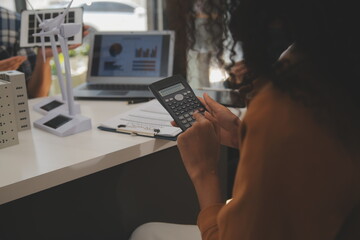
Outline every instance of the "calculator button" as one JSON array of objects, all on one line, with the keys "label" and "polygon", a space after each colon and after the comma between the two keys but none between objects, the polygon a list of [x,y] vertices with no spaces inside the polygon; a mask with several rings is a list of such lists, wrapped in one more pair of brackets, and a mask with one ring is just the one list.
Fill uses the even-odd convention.
[{"label": "calculator button", "polygon": [[184,98],[185,97],[181,94],[177,94],[173,97],[178,101],[182,101]]},{"label": "calculator button", "polygon": [[190,122],[194,120],[193,119],[192,117],[188,117],[190,118],[185,119]]},{"label": "calculator button", "polygon": [[191,125],[188,123],[184,125],[186,128],[189,128]]}]

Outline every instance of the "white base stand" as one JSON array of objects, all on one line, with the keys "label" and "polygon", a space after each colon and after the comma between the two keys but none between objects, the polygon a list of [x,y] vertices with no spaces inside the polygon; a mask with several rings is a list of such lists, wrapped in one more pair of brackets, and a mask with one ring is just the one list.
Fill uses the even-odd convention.
[{"label": "white base stand", "polygon": [[[68,107],[67,103],[59,98],[55,97],[48,97],[33,106],[33,110],[43,115],[53,112],[63,113],[67,113],[68,111]],[[75,102],[74,103],[74,112],[75,114],[79,114],[81,113],[80,104]]]},{"label": "white base stand", "polygon": [[85,131],[91,129],[91,119],[80,115],[76,115],[72,116],[66,113],[52,112],[39,119],[34,122],[34,127],[38,128],[53,134],[63,137],[71,135]]}]

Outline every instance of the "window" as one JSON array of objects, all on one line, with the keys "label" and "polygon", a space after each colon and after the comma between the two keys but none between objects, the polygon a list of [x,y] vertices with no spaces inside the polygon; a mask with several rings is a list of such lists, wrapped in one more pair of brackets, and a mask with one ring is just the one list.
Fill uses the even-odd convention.
[{"label": "window", "polygon": [[1,7],[14,11],[16,10],[15,3],[14,1],[0,1],[0,7]]}]

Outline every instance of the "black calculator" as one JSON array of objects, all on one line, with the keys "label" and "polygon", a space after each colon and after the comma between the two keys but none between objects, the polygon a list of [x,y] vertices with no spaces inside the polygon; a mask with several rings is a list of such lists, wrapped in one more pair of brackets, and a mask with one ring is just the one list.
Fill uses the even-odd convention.
[{"label": "black calculator", "polygon": [[190,127],[191,127],[195,119],[193,116],[194,111],[196,110],[201,113],[205,112],[205,108],[199,100],[190,86],[187,82],[183,77],[179,75],[175,75],[158,81],[150,84],[149,88],[157,99],[162,105],[170,114],[179,127],[184,131]]}]

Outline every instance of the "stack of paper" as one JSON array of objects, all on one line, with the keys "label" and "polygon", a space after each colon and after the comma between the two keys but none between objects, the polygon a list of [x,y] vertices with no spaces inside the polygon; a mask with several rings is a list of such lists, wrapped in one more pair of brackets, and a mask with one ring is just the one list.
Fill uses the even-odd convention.
[{"label": "stack of paper", "polygon": [[182,132],[181,128],[174,127],[169,123],[173,120],[169,113],[162,107],[158,100],[155,99],[140,105],[134,109],[124,113],[118,115],[102,123],[99,127],[99,129],[110,131],[125,133],[136,135],[155,137],[167,138],[172,139]]}]

